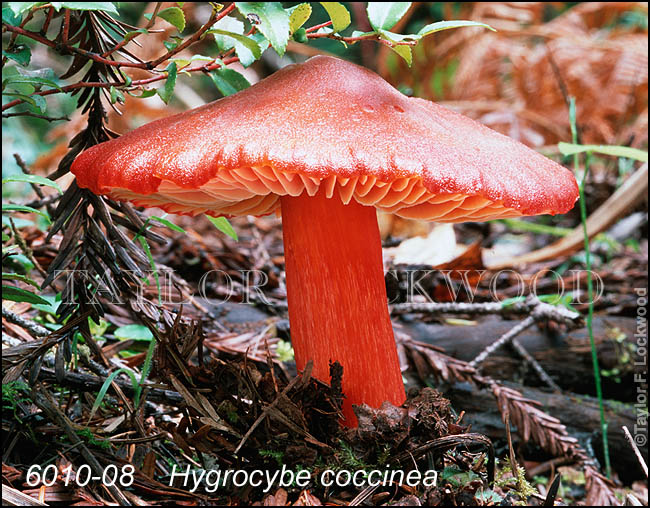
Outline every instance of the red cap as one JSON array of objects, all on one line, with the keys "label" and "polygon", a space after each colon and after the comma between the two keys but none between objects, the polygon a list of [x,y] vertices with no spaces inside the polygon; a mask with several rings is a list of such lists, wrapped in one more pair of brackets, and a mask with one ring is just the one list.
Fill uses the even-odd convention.
[{"label": "red cap", "polygon": [[325,186],[328,196],[335,196],[347,203],[350,199],[410,218],[430,219],[442,222],[480,221],[512,216],[565,213],[572,208],[579,195],[576,180],[570,171],[533,150],[462,115],[423,99],[406,97],[373,72],[338,58],[317,56],[302,64],[290,65],[244,91],[180,114],[154,121],[116,139],[92,147],[79,155],[70,168],[81,187],[141,206],[157,206],[173,214],[262,215],[280,210],[280,195],[315,194],[320,186]]}]

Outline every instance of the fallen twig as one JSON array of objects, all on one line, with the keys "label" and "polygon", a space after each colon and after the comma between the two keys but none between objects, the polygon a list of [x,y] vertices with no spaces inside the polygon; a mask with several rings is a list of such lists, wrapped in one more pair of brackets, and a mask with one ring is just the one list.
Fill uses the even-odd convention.
[{"label": "fallen twig", "polygon": [[51,331],[34,322],[23,317],[17,314],[10,311],[4,307],[2,307],[2,317],[6,319],[10,322],[19,326],[27,330],[32,334],[37,337],[43,337],[49,335]]},{"label": "fallen twig", "polygon": [[622,428],[626,437],[632,448],[646,477],[648,477],[648,467],[635,442],[633,437],[630,433],[628,428],[624,425]]}]

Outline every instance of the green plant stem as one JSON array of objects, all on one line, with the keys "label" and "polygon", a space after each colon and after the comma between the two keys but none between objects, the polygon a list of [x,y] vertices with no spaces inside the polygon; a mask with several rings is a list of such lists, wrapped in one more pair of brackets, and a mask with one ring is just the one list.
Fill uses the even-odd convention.
[{"label": "green plant stem", "polygon": [[565,228],[535,223],[517,219],[498,219],[497,221],[502,223],[509,228],[513,230],[543,234],[549,234],[555,236],[566,236],[572,232],[571,228]]},{"label": "green plant stem", "polygon": [[[600,421],[602,436],[606,477],[611,478],[611,465],[608,444],[608,426],[605,415],[600,370],[592,326],[594,305],[593,296],[593,284],[591,274],[591,259],[589,238],[587,228],[587,214],[584,189],[588,174],[588,164],[585,164],[584,174],[579,186],[579,190],[580,200],[579,204],[584,237],[585,261],[587,273],[587,285],[589,302],[587,319],[586,321],[590,344],[596,392],[599,404]],[[575,97],[570,97],[570,118],[572,137],[573,144],[578,144],[577,135],[575,109]],[[579,167],[579,156],[576,152],[573,156],[574,169],[577,174]]]}]

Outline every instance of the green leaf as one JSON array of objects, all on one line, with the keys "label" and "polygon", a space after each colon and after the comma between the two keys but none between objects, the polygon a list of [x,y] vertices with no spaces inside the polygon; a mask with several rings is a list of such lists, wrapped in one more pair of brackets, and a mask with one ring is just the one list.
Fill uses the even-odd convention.
[{"label": "green leaf", "polygon": [[116,102],[123,103],[125,99],[123,93],[113,86],[111,86],[110,89],[110,99],[112,104],[115,104]]},{"label": "green leaf", "polygon": [[103,11],[115,14],[119,14],[114,2],[50,2],[57,12],[62,8],[71,10],[94,11]]},{"label": "green leaf", "polygon": [[14,273],[10,273],[2,272],[2,280],[17,280],[31,285],[38,289],[40,288],[39,284],[32,279],[24,275]]},{"label": "green leaf", "polygon": [[419,40],[422,36],[415,34],[400,34],[392,32],[385,30],[379,29],[375,32],[380,35],[381,38],[390,41],[394,43],[399,43],[405,41],[415,41]]},{"label": "green leaf", "polygon": [[284,10],[280,2],[236,2],[236,6],[239,12],[250,19],[253,18],[260,21],[257,25],[257,29],[268,39],[272,46],[279,55],[283,57],[289,38],[290,25],[288,13]]},{"label": "green leaf", "polygon": [[486,24],[472,21],[460,20],[453,20],[449,21],[443,21],[434,23],[427,25],[418,31],[418,35],[425,36],[436,32],[453,28],[465,27],[470,26],[477,26],[481,27],[486,28],[492,31],[496,31],[494,28]]},{"label": "green leaf", "polygon": [[21,74],[17,74],[9,77],[3,80],[3,88],[7,86],[12,86],[15,84],[28,84],[35,88],[39,88],[44,85],[54,88],[60,91],[61,87],[56,83],[49,79],[36,76],[25,75]]},{"label": "green leaf", "polygon": [[163,41],[163,44],[168,51],[172,51],[173,50],[178,46],[179,42],[180,41]]},{"label": "green leaf", "polygon": [[63,193],[61,187],[55,182],[49,179],[42,176],[37,175],[25,174],[19,174],[15,175],[12,175],[2,179],[2,184],[10,182],[22,182],[31,183],[35,184],[48,186],[56,189],[59,193]]},{"label": "green leaf", "polygon": [[412,54],[411,47],[407,45],[397,45],[393,46],[390,46],[391,49],[406,61],[409,67],[411,66],[412,62]]},{"label": "green leaf", "polygon": [[47,305],[49,302],[37,295],[29,291],[13,286],[6,285],[2,285],[2,299],[19,302],[26,302],[32,304],[43,304]]},{"label": "green leaf", "polygon": [[241,53],[244,53],[243,57],[247,63],[250,58],[246,53],[249,53],[252,57],[254,61],[261,57],[262,52],[258,43],[246,36],[237,33],[219,29],[212,29],[210,32],[219,36],[225,37],[233,39],[232,44],[223,44],[223,49],[229,49],[233,46],[238,56],[242,59]]},{"label": "green leaf", "polygon": [[36,101],[31,97],[27,95],[18,93],[10,93],[4,92],[2,93],[3,97],[13,97],[18,98],[24,101],[34,107],[37,108]]},{"label": "green leaf", "polygon": [[178,7],[170,7],[160,11],[157,16],[165,20],[177,28],[179,32],[183,32],[185,28],[186,24],[185,16],[183,11]]},{"label": "green leaf", "polygon": [[48,2],[7,2],[8,7],[17,15],[19,15],[31,9],[32,7],[45,4]]},{"label": "green leaf", "polygon": [[566,156],[573,155],[585,152],[594,152],[617,157],[622,157],[636,160],[644,162],[648,162],[648,152],[634,148],[624,146],[610,145],[583,145],[561,142],[557,145],[561,153]]},{"label": "green leaf", "polygon": [[217,44],[218,48],[222,51],[230,49],[234,46],[234,40],[219,34],[223,32],[218,32],[219,30],[238,35],[243,35],[245,29],[244,22],[231,16],[226,16],[217,22],[207,33],[218,34],[214,36],[214,38]]},{"label": "green leaf", "polygon": [[152,332],[146,326],[142,325],[134,324],[123,326],[115,330],[114,334],[118,339],[123,340],[150,341],[154,339]]},{"label": "green leaf", "polygon": [[126,32],[123,37],[124,40],[129,41],[136,36],[140,34],[147,33],[149,31],[145,28],[139,28],[139,29],[132,31]]},{"label": "green leaf", "polygon": [[134,398],[134,405],[138,408],[141,392],[142,386],[145,380],[146,380],[150,373],[153,362],[153,356],[155,349],[156,342],[152,340],[149,345],[141,371],[141,375],[140,379]]},{"label": "green leaf", "polygon": [[307,3],[303,3],[286,10],[289,14],[290,33],[292,34],[301,27],[308,20],[311,15],[312,11],[312,7]]},{"label": "green leaf", "polygon": [[12,9],[8,7],[2,7],[2,19],[3,23],[14,26],[18,26],[22,20],[22,16],[14,13]]},{"label": "green leaf", "polygon": [[327,12],[332,22],[332,25],[334,32],[341,32],[350,25],[351,21],[350,13],[345,6],[338,2],[320,2]]},{"label": "green leaf", "polygon": [[32,98],[35,108],[40,111],[43,115],[46,111],[47,105],[45,98],[39,95],[33,95]]},{"label": "green leaf", "polygon": [[224,96],[228,96],[249,87],[250,84],[243,75],[236,71],[225,67],[222,67],[210,73],[210,76],[218,89]]},{"label": "green leaf", "polygon": [[170,229],[181,233],[187,233],[184,229],[168,220],[160,217],[155,216],[151,216],[150,219],[160,223],[164,225]]},{"label": "green leaf", "polygon": [[61,303],[62,299],[61,293],[57,293],[56,295],[42,295],[41,297],[49,303],[45,304],[33,304],[32,307],[46,313],[50,314],[55,315],[57,310]]},{"label": "green leaf", "polygon": [[18,63],[18,64],[26,67],[29,63],[31,59],[31,51],[29,47],[22,44],[18,44],[10,50],[2,50],[3,57],[4,56]]},{"label": "green leaf", "polygon": [[133,386],[135,389],[138,385],[137,380],[133,372],[128,369],[124,368],[120,368],[109,375],[104,382],[98,393],[95,401],[91,410],[88,421],[91,421],[102,402],[107,392],[113,381],[118,375],[122,373],[126,373],[130,378]]},{"label": "green leaf", "polygon": [[228,220],[224,217],[214,217],[206,215],[209,221],[218,229],[225,234],[232,238],[236,241],[238,241],[238,237],[237,234]]},{"label": "green leaf", "polygon": [[175,62],[171,62],[166,69],[168,76],[166,81],[164,87],[156,89],[156,92],[166,104],[168,104],[173,94],[175,86],[177,75],[177,67]]},{"label": "green leaf", "polygon": [[269,43],[262,34],[256,32],[249,36],[243,35],[245,27],[243,22],[233,17],[227,16],[217,22],[213,28],[206,33],[212,33],[219,49],[222,52],[234,48],[241,64],[245,67],[249,66],[260,57],[263,52],[269,47]]},{"label": "green leaf", "polygon": [[3,202],[2,207],[2,212],[19,212],[34,213],[38,214],[42,216],[49,221],[51,221],[47,213],[43,211],[27,206],[22,205],[4,204]]},{"label": "green leaf", "polygon": [[126,92],[130,95],[137,98],[148,98],[153,96],[157,94],[155,89],[143,89],[141,94],[140,95],[136,95],[130,92]]},{"label": "green leaf", "polygon": [[390,30],[406,13],[411,6],[411,2],[369,2],[367,8],[367,13],[371,25],[375,30],[379,29]]}]

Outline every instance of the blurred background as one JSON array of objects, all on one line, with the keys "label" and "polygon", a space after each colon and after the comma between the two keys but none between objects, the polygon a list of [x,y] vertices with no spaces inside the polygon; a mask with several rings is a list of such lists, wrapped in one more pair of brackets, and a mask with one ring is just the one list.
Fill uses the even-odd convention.
[{"label": "blurred background", "polygon": [[[554,158],[558,158],[557,142],[571,140],[567,99],[575,96],[580,143],[648,147],[648,4],[640,2],[415,2],[393,31],[413,34],[425,25],[440,20],[464,19],[484,22],[495,28],[497,32],[471,27],[439,32],[422,39],[414,49],[411,68],[391,49],[370,40],[347,46],[329,39],[310,40],[308,45],[290,41],[287,53],[281,58],[270,49],[248,69],[233,64],[252,84],[285,65],[321,53],[335,54],[375,70],[405,94],[431,99],[471,117]],[[19,171],[12,154],[18,152],[36,173],[50,174],[65,153],[71,137],[84,126],[85,117],[75,111],[75,100],[64,93],[47,98],[52,115],[71,115],[71,121],[47,122],[32,118],[3,119],[3,175]],[[157,118],[200,105],[221,97],[209,78],[197,73],[191,76],[180,74],[172,101],[168,106],[157,96],[138,101],[127,95],[125,104],[117,110],[109,109],[109,127],[120,134]],[[595,158],[592,163],[587,189],[589,211],[598,208],[634,168],[630,159]],[[130,42],[127,48],[146,61],[159,53],[162,42],[177,32],[173,26],[159,19],[155,26],[163,31],[149,37],[142,48]],[[36,68],[52,68],[56,75],[63,74],[69,58],[59,57],[41,45],[34,45],[31,65]],[[383,236],[427,235],[430,226],[385,218],[382,223]],[[186,34],[199,27],[211,15],[209,4],[190,1],[183,6],[187,22]],[[153,10],[155,3],[125,2],[120,4],[120,18],[133,24],[143,23],[142,14]],[[345,3],[353,18],[349,30],[370,30],[364,2]],[[215,55],[214,39],[210,36],[179,57],[195,54]],[[329,19],[325,10],[315,5],[309,24],[317,24]],[[137,70],[127,72],[135,79],[148,76]]]}]

